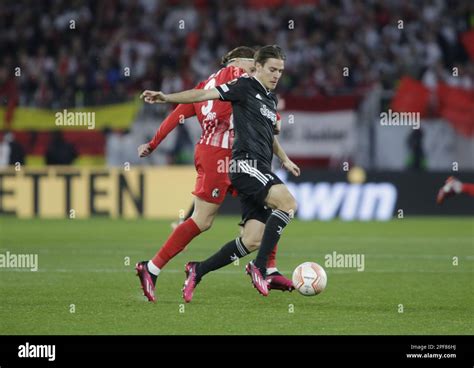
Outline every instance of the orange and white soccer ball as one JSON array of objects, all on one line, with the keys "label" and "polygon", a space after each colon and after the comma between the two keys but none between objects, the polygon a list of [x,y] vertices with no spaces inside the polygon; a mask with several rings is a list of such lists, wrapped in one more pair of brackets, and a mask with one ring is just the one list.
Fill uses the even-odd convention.
[{"label": "orange and white soccer ball", "polygon": [[307,296],[311,296],[316,295],[320,293],[325,289],[327,282],[327,276],[325,270],[318,264],[314,262],[305,262],[296,267],[293,273],[292,279],[293,285],[301,294]]}]

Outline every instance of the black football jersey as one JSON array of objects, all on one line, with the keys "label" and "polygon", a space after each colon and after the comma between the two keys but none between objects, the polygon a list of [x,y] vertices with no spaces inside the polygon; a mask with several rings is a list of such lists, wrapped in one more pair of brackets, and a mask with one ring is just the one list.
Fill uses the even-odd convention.
[{"label": "black football jersey", "polygon": [[271,168],[271,164],[273,155],[273,138],[276,133],[277,113],[277,99],[274,93],[268,90],[254,77],[244,76],[216,87],[220,95],[220,99],[224,101],[231,101],[233,109],[233,124],[235,137],[232,149],[232,155],[233,159],[257,159],[261,165]]}]

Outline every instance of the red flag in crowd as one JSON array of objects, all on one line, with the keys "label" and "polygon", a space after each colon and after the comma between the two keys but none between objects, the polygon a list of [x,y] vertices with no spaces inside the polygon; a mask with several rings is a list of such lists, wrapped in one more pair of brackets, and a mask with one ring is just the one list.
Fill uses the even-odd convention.
[{"label": "red flag in crowd", "polygon": [[409,77],[403,77],[401,80],[395,95],[391,103],[391,110],[399,112],[419,112],[421,117],[425,117],[427,110],[430,95],[430,91],[420,82]]}]

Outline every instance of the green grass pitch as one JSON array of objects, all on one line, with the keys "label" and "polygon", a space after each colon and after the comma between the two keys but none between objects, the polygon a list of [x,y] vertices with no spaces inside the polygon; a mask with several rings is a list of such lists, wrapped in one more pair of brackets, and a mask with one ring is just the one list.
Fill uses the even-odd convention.
[{"label": "green grass pitch", "polygon": [[134,262],[152,257],[170,233],[169,221],[91,219],[87,220],[22,220],[0,217],[0,253],[38,253],[40,269],[36,272],[0,267],[0,334],[167,334],[245,334],[303,334],[307,335],[350,334],[474,334],[474,218],[429,218],[397,219],[387,222],[309,222],[293,221],[284,232],[277,257],[279,269],[290,278],[293,268],[305,261],[315,261],[324,266],[325,254],[364,254],[366,267],[362,273],[353,268],[326,268],[329,283],[323,293],[314,297],[305,297],[296,293],[274,291],[266,298],[259,296],[243,269],[249,257],[240,260],[240,265],[230,265],[205,277],[195,292],[193,301],[186,305],[181,298],[181,289],[184,278],[183,266],[186,261],[204,259],[237,234],[237,217],[218,217],[212,229],[194,240],[186,250],[170,262],[158,279],[156,305],[145,301],[134,272]]}]

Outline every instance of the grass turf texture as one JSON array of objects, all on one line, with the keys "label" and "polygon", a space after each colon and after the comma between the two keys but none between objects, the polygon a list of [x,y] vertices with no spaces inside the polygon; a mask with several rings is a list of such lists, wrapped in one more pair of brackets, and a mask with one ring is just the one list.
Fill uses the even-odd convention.
[{"label": "grass turf texture", "polygon": [[[145,302],[134,269],[134,262],[152,257],[170,233],[169,221],[91,219],[87,220],[22,220],[0,217],[0,253],[36,253],[39,257],[39,272],[0,268],[0,334],[315,334],[473,334],[474,298],[474,222],[472,218],[428,218],[400,219],[387,222],[307,222],[293,221],[284,232],[277,258],[279,268],[289,277],[296,266],[305,261],[316,261],[324,267],[325,254],[365,254],[365,270],[359,273],[356,269],[327,268],[328,286],[320,296],[305,297],[297,293],[273,291],[265,298],[256,293],[243,269],[249,257],[240,260],[240,265],[232,265],[206,276],[197,288],[192,302],[186,305],[181,298],[181,289],[184,278],[183,266],[186,261],[204,259],[233,237],[238,230],[236,217],[219,217],[210,231],[195,239],[186,250],[169,263],[157,281],[157,304]],[[453,257],[458,257],[458,265],[453,265]]]}]

